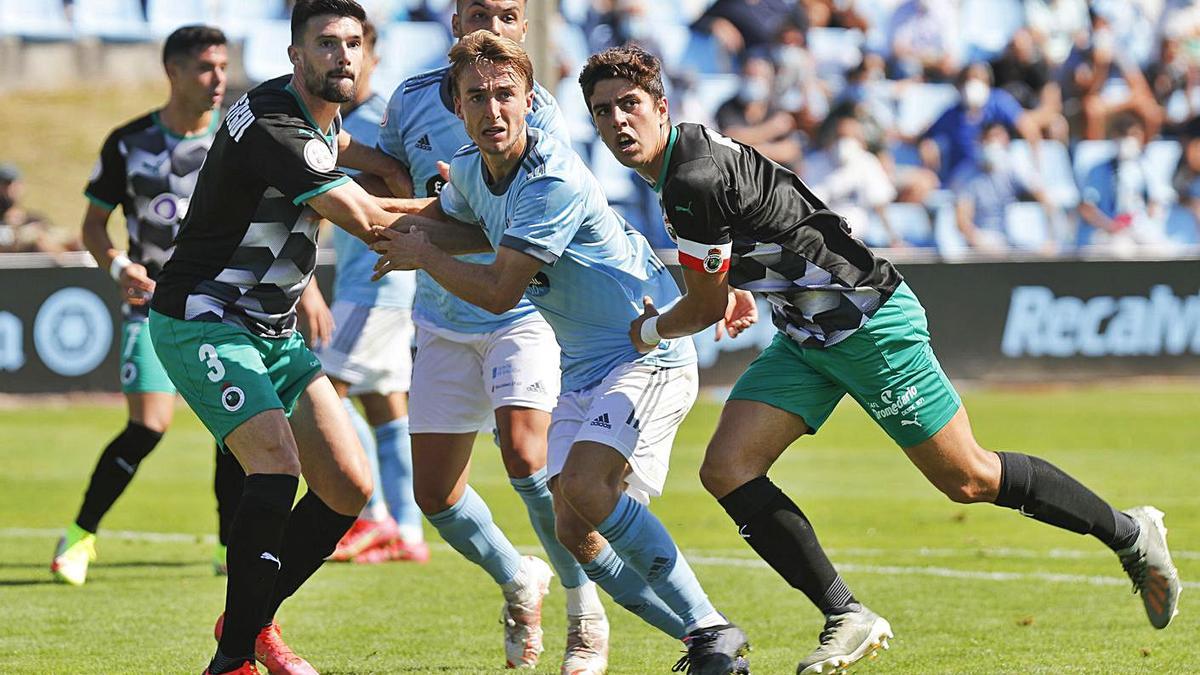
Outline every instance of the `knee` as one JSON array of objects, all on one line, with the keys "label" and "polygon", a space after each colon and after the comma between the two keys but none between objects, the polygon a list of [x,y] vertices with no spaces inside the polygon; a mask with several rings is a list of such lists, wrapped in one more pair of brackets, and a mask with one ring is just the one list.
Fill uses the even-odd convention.
[{"label": "knee", "polygon": [[999,492],[999,466],[994,469],[985,461],[977,461],[938,480],[936,484],[939,490],[955,503],[966,504],[986,502],[994,502]]},{"label": "knee", "polygon": [[760,474],[748,475],[747,471],[741,468],[734,462],[728,461],[727,454],[723,452],[717,447],[710,445],[700,468],[700,480],[705,489],[714,497],[719,499]]},{"label": "knee", "polygon": [[281,440],[270,442],[260,446],[248,457],[238,456],[247,474],[256,473],[285,474],[300,477],[302,469],[298,454],[294,445]]},{"label": "knee", "polygon": [[444,511],[452,507],[456,501],[452,499],[452,495],[444,491],[438,490],[433,490],[426,487],[422,487],[419,483],[414,485],[414,498],[418,507],[425,516],[430,516]]},{"label": "knee", "polygon": [[609,513],[604,507],[605,503],[611,500],[604,497],[620,494],[620,487],[609,485],[604,481],[588,475],[581,471],[573,470],[568,466],[558,477],[558,489],[564,500],[581,516],[596,523],[602,521]]},{"label": "knee", "polygon": [[540,452],[523,444],[516,444],[506,450],[502,450],[502,459],[508,476],[516,478],[530,476],[545,467],[545,449],[541,448]]},{"label": "knee", "polygon": [[583,548],[593,529],[577,515],[573,513],[567,513],[570,509],[559,509],[556,514],[555,527],[557,539],[568,551],[575,555]]}]

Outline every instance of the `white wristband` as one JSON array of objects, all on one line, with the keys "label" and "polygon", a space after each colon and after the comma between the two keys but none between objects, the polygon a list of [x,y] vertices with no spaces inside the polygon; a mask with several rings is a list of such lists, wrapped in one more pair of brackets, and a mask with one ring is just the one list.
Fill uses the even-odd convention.
[{"label": "white wristband", "polygon": [[649,318],[642,323],[640,329],[640,337],[643,342],[650,345],[656,345],[661,342],[663,338],[657,331],[657,325],[660,315],[656,315]]},{"label": "white wristband", "polygon": [[110,264],[109,272],[114,281],[119,283],[121,279],[121,272],[133,262],[124,254],[120,254],[114,258]]}]

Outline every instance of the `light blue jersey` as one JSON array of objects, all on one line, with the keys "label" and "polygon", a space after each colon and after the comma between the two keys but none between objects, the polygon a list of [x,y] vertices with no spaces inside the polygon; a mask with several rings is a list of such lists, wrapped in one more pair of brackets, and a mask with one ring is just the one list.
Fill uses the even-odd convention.
[{"label": "light blue jersey", "polygon": [[[389,103],[378,143],[380,148],[408,166],[414,183],[414,197],[438,196],[443,182],[435,166],[438,161],[448,162],[457,150],[471,142],[463,123],[454,113],[448,75],[450,68],[446,67],[409,78],[396,90]],[[465,302],[445,290],[424,272],[418,272],[413,317],[415,322],[457,332],[475,334],[495,331],[535,312],[533,306],[525,299],[509,312],[497,315]],[[544,130],[569,145],[570,141],[565,121],[554,98],[543,88],[535,83],[533,111],[526,120],[529,126]],[[487,265],[495,258],[493,253],[461,256],[464,261]]]},{"label": "light blue jersey", "polygon": [[[371,281],[374,265],[380,256],[370,250],[364,242],[340,228],[334,228],[333,241],[337,259],[334,292],[334,299],[362,305],[408,309],[412,307],[415,282],[415,272],[391,272],[378,282]],[[378,94],[374,94],[343,118],[343,128],[357,141],[368,147],[374,147],[377,143],[381,125],[387,106],[386,100]],[[343,169],[348,174],[358,173],[352,170]]]},{"label": "light blue jersey", "polygon": [[562,351],[562,391],[576,391],[598,382],[620,364],[638,361],[649,365],[680,366],[695,362],[696,354],[690,337],[664,341],[647,355],[638,354],[629,338],[629,324],[643,312],[642,298],[649,295],[660,308],[679,299],[680,291],[664,264],[655,255],[646,239],[630,227],[609,205],[598,181],[571,147],[536,129],[530,129],[528,150],[514,173],[493,186],[487,183],[479,149],[473,145],[458,151],[451,163],[451,182],[441,190],[440,202],[447,215],[465,222],[480,224],[493,246],[517,249],[545,263],[524,293],[553,328]]}]

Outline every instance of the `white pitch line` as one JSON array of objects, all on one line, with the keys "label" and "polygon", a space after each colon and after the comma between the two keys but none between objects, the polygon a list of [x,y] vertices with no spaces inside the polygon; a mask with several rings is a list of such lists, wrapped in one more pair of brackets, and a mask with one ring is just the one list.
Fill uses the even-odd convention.
[{"label": "white pitch line", "polygon": [[[997,582],[1020,581],[1041,581],[1053,583],[1123,586],[1130,584],[1127,578],[1042,572],[993,572],[930,566],[868,565],[852,563],[834,564],[840,572],[900,576],[923,576]],[[835,554],[867,557],[886,554],[893,556],[909,554],[932,557],[970,556],[978,552],[994,559],[1005,557],[1016,558],[1081,558],[1094,557],[1089,552],[1056,549],[1046,552],[1023,549],[933,549],[923,548],[912,550],[857,549],[834,550]],[[154,543],[216,543],[216,537],[210,534],[203,535],[180,533],[112,530],[104,530],[103,538]],[[765,562],[756,558],[711,556],[699,551],[686,551],[686,558],[692,564],[719,567],[769,569]],[[61,535],[61,529],[0,528],[0,538],[53,538]],[[1174,557],[1200,558],[1200,552],[1173,552]],[[538,554],[542,549],[531,547],[519,547],[523,554]],[[449,552],[450,546],[436,541],[431,548]],[[1200,588],[1200,582],[1183,581],[1185,588]]]}]

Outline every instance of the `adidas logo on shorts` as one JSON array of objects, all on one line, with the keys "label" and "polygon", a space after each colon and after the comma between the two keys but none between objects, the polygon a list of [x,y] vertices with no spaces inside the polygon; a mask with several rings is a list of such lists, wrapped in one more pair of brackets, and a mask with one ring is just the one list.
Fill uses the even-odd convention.
[{"label": "adidas logo on shorts", "polygon": [[607,429],[611,429],[612,427],[608,414],[605,413],[595,418],[590,422],[590,426],[601,427]]},{"label": "adidas logo on shorts", "polygon": [[526,391],[530,393],[543,394],[547,394],[546,390],[541,381],[538,381],[526,387]]}]

